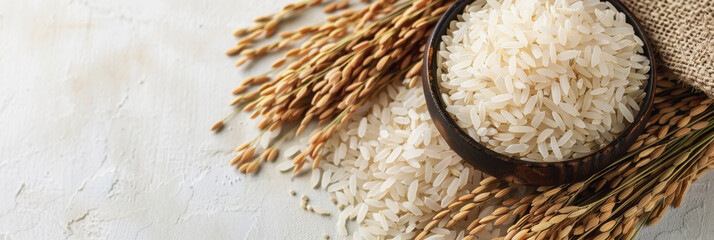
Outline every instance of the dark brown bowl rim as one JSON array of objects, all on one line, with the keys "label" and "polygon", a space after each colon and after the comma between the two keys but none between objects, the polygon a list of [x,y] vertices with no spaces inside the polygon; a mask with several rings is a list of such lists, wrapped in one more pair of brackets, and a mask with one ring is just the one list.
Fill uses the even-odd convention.
[{"label": "dark brown bowl rim", "polygon": [[[628,139],[625,137],[640,134],[643,130],[652,109],[654,98],[654,89],[656,79],[655,63],[649,42],[636,19],[628,9],[618,0],[605,0],[600,2],[609,2],[620,12],[625,14],[627,22],[632,25],[636,35],[643,41],[644,54],[650,62],[649,78],[647,80],[645,90],[646,95],[635,118],[635,122],[631,124],[609,144],[599,150],[584,157],[558,162],[535,162],[517,159],[500,154],[482,145],[474,140],[462,129],[456,123],[448,112],[446,112],[437,80],[436,52],[441,42],[441,38],[446,32],[451,22],[456,19],[473,0],[457,0],[444,14],[437,23],[428,40],[424,52],[422,70],[423,78],[422,82],[428,108],[434,122],[442,135],[450,146],[465,160],[476,168],[496,177],[500,175],[491,169],[485,169],[478,163],[470,157],[464,157],[457,148],[464,145],[453,143],[454,139],[448,139],[448,135],[457,136],[458,140],[467,143],[474,150],[481,151],[487,158],[481,160],[490,161],[501,161],[531,168],[540,168],[557,167],[562,168],[568,165],[576,165],[596,160],[597,155],[607,154],[618,156],[625,152],[635,141],[636,137]],[[567,180],[543,181],[548,183],[559,184],[574,182],[585,179],[585,176],[575,176],[571,174]],[[618,157],[610,157],[605,164],[596,164],[603,167],[587,174],[588,177],[615,161]],[[506,181],[531,185],[545,185],[540,183],[524,182],[511,178]],[[447,126],[440,125],[445,122]],[[560,174],[567,174],[565,171]]]}]

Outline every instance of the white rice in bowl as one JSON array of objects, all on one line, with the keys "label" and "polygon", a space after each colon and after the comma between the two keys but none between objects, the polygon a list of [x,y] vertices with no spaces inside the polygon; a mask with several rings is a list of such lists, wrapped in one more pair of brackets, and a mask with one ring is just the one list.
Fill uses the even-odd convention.
[{"label": "white rice in bowl", "polygon": [[466,7],[463,14],[450,24],[447,34],[443,36],[437,61],[440,67],[439,80],[442,96],[448,111],[459,125],[475,140],[497,152],[522,160],[556,162],[585,156],[600,149],[612,141],[632,123],[640,108],[639,104],[645,96],[644,89],[651,63],[643,54],[643,42],[635,34],[632,26],[627,23],[624,13],[618,12],[611,4],[597,0],[506,0],[499,2],[495,0],[478,0]]}]

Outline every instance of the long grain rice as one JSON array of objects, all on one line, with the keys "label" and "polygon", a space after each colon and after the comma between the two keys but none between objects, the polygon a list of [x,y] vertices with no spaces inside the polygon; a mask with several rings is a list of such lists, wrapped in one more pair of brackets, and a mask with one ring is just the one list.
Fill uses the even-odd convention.
[{"label": "long grain rice", "polygon": [[[464,13],[451,23],[438,51],[439,79],[448,112],[471,137],[497,152],[525,160],[540,161],[561,161],[590,154],[608,144],[634,121],[644,95],[643,86],[650,70],[648,59],[643,54],[642,41],[635,35],[632,26],[625,22],[624,14],[619,12],[609,3],[592,0],[516,0],[510,1],[478,0],[467,6]],[[441,180],[437,173],[436,180]]]},{"label": "long grain rice", "polygon": [[[421,88],[408,89],[400,84],[394,84],[378,97],[375,104],[366,116],[352,121],[342,130],[338,132],[339,138],[332,138],[325,143],[326,158],[334,161],[324,161],[319,165],[323,171],[321,184],[344,209],[338,216],[336,224],[338,235],[351,235],[354,239],[411,239],[415,237],[419,226],[424,226],[439,211],[458,196],[467,193],[474,182],[479,182],[482,175],[466,164],[448,146],[431,122]],[[455,238],[460,232],[437,228],[434,233],[449,239]],[[348,221],[355,221],[359,226],[353,231],[348,231],[345,227]]]}]

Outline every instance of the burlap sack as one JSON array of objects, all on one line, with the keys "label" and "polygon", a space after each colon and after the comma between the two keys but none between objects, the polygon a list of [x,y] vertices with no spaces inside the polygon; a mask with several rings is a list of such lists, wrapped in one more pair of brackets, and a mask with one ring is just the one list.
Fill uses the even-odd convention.
[{"label": "burlap sack", "polygon": [[652,44],[660,65],[664,65],[678,79],[704,92],[714,98],[714,0],[620,0],[624,5],[628,7],[635,16]]}]

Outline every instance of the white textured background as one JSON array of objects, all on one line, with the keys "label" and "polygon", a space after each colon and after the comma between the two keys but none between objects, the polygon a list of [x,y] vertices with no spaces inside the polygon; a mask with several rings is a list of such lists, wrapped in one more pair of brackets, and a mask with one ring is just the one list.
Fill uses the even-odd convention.
[{"label": "white textured background", "polygon": [[[325,232],[335,238],[332,219],[305,212],[299,208],[299,198],[288,196],[288,189],[295,188],[299,194],[307,193],[315,204],[335,210],[323,193],[306,189],[307,176],[293,179],[274,170],[271,164],[265,166],[258,176],[244,176],[227,166],[233,148],[256,133],[245,113],[232,120],[229,128],[216,136],[207,128],[230,111],[226,105],[231,99],[229,92],[244,76],[261,71],[259,65],[239,70],[232,67],[233,60],[221,54],[236,41],[229,35],[235,27],[248,25],[252,18],[278,9],[285,4],[281,1],[221,0],[208,1],[188,0],[31,0],[0,0],[0,239],[135,239],[318,239]],[[693,185],[682,207],[670,211],[659,225],[642,230],[639,239],[714,239],[714,174],[710,173]]]}]

